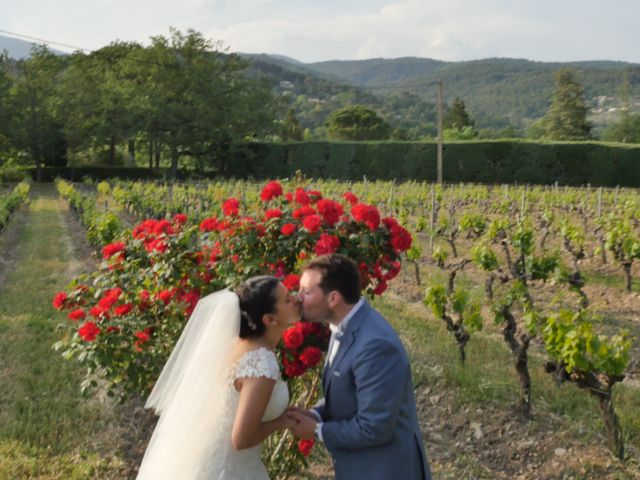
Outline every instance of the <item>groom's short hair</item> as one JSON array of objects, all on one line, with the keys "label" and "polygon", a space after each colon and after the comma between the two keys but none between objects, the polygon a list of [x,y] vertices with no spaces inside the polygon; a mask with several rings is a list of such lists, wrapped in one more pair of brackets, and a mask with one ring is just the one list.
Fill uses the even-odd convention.
[{"label": "groom's short hair", "polygon": [[357,303],[360,298],[361,292],[361,277],[357,266],[355,262],[347,256],[339,254],[326,254],[314,258],[304,266],[303,271],[310,270],[318,271],[321,275],[322,279],[319,285],[325,294],[327,294],[332,291],[338,291],[342,296],[346,303],[351,304]]}]

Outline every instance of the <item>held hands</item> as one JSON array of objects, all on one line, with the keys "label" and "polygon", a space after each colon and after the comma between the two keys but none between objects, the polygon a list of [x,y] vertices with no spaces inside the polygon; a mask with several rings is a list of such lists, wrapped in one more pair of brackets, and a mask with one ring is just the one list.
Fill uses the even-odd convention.
[{"label": "held hands", "polygon": [[284,415],[289,417],[296,423],[291,427],[289,427],[292,433],[298,438],[304,440],[313,439],[315,430],[317,423],[316,417],[308,410],[302,409],[298,407],[289,407]]}]

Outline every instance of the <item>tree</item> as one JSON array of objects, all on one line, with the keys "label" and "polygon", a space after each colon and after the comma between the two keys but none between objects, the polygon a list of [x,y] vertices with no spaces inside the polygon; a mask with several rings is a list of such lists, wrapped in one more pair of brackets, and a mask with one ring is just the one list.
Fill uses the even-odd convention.
[{"label": "tree", "polygon": [[46,165],[66,166],[66,141],[63,134],[63,122],[60,115],[59,102],[56,90],[60,75],[65,65],[65,59],[52,53],[46,46],[34,46],[29,59],[20,61],[17,65],[18,73],[13,90],[13,96],[15,101],[14,108],[16,115],[15,146],[19,149],[27,151],[35,164],[37,179],[41,181],[41,166]]},{"label": "tree", "polygon": [[290,140],[299,141],[303,140],[304,132],[295,114],[295,110],[291,108],[287,112],[287,113],[282,125],[282,140],[286,141]]},{"label": "tree", "polygon": [[621,92],[622,104],[620,120],[612,124],[603,132],[603,140],[625,143],[640,143],[640,114],[630,114],[631,104],[629,90],[630,90],[629,79],[629,73],[625,71],[625,76]]},{"label": "tree", "polygon": [[[11,128],[13,124],[12,120],[13,116],[13,110],[11,107],[11,95],[12,80],[8,72],[9,59],[6,53],[0,55],[0,155],[8,151],[11,146]],[[0,166],[3,160],[0,156]]]},{"label": "tree", "polygon": [[329,138],[336,140],[353,140],[357,141],[370,140],[381,140],[388,139],[391,133],[391,129],[387,122],[383,119],[374,111],[362,105],[354,105],[342,108],[331,113],[326,123],[328,131]]},{"label": "tree", "polygon": [[109,152],[107,164],[116,165],[116,147],[122,140],[134,138],[136,132],[143,129],[142,114],[137,99],[143,96],[143,92],[139,91],[140,83],[136,75],[132,75],[128,59],[133,51],[143,48],[135,43],[123,43],[115,42],[88,55],[77,53],[70,58],[69,67],[65,70],[58,90],[61,98],[62,109],[65,120],[65,134],[70,144],[80,148],[95,147],[102,148],[106,146]]},{"label": "tree", "polygon": [[242,73],[248,64],[236,54],[226,54],[196,31],[190,30],[185,34],[172,29],[170,39],[162,36],[152,37],[152,46],[139,52],[137,63],[145,94],[141,102],[145,117],[145,128],[148,137],[168,145],[171,158],[171,173],[175,178],[180,158],[186,156],[193,158],[198,165],[217,162],[218,171],[224,172],[234,147],[247,139],[258,138],[275,129],[275,102],[271,93],[265,84],[245,78]]},{"label": "tree", "polygon": [[551,140],[585,140],[591,138],[591,125],[587,120],[588,108],[583,98],[584,89],[580,83],[575,80],[573,71],[567,68],[562,68],[555,73],[556,87],[553,93],[551,104],[543,120],[543,127],[544,131],[543,138]]},{"label": "tree", "polygon": [[473,127],[474,123],[471,119],[466,109],[465,103],[460,97],[456,97],[450,109],[448,109],[443,121],[444,128],[451,129],[462,129],[465,127]]}]

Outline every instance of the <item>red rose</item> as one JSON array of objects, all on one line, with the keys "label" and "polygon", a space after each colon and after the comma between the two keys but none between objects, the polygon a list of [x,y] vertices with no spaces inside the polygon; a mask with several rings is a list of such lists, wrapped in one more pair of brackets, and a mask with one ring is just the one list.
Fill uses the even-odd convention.
[{"label": "red rose", "polygon": [[157,235],[165,234],[167,235],[175,233],[173,227],[169,221],[165,219],[162,220],[159,221],[158,220],[153,229],[153,233]]},{"label": "red rose", "polygon": [[343,198],[349,202],[352,206],[358,203],[358,198],[352,192],[348,191],[342,195]]},{"label": "red rose", "polygon": [[376,207],[360,203],[352,207],[351,214],[356,221],[361,222],[366,224],[371,231],[377,229],[380,223],[380,215]]},{"label": "red rose", "polygon": [[311,200],[305,191],[301,188],[296,188],[295,193],[295,201],[299,204],[305,206],[310,204]]},{"label": "red rose", "polygon": [[306,368],[304,366],[299,360],[289,361],[284,357],[283,362],[284,372],[287,377],[291,378],[298,377],[302,375],[306,372]]},{"label": "red rose", "polygon": [[98,306],[105,311],[106,311],[110,310],[113,305],[118,301],[118,297],[112,295],[108,295],[106,294],[98,301]]},{"label": "red rose", "polygon": [[305,457],[309,456],[315,444],[315,440],[313,439],[309,439],[305,440],[299,440],[298,443],[298,449],[302,454]]},{"label": "red rose", "polygon": [[287,192],[285,195],[285,199],[290,203],[292,203],[294,200],[294,194],[291,192]]},{"label": "red rose", "polygon": [[410,233],[400,225],[396,225],[391,228],[391,244],[396,252],[402,252],[407,250],[411,247],[412,243],[412,238]]},{"label": "red rose", "polygon": [[68,318],[71,320],[76,321],[76,322],[85,318],[86,314],[83,309],[75,309],[68,314]]},{"label": "red rose", "polygon": [[316,190],[309,190],[306,192],[311,202],[311,203],[315,203],[322,199],[322,194],[320,191]]},{"label": "red rose", "polygon": [[148,341],[150,339],[150,335],[149,332],[145,331],[137,331],[139,332],[135,332],[134,336],[139,339],[143,343]]},{"label": "red rose", "polygon": [[317,232],[320,228],[322,224],[322,218],[318,215],[309,215],[303,219],[303,227],[311,233]]},{"label": "red rose", "polygon": [[201,232],[209,232],[217,229],[218,227],[218,221],[216,217],[208,217],[210,218],[206,218],[200,223],[200,227],[199,227]]},{"label": "red rose", "polygon": [[276,181],[270,181],[264,188],[261,193],[260,198],[264,201],[268,201],[281,195],[282,195],[283,191],[282,187],[280,183]]},{"label": "red rose", "polygon": [[122,295],[123,291],[122,289],[118,287],[114,287],[114,288],[107,290],[104,294],[105,297],[112,297],[116,299],[117,299]]},{"label": "red rose", "polygon": [[104,309],[103,307],[99,306],[94,306],[89,310],[89,314],[95,318],[98,319],[109,318],[108,309]]},{"label": "red rose", "polygon": [[84,323],[78,330],[79,335],[84,341],[89,342],[93,342],[101,330],[94,322],[89,322]]},{"label": "red rose", "polygon": [[114,315],[117,316],[122,316],[127,314],[131,312],[134,306],[132,303],[127,303],[117,306],[114,310]]},{"label": "red rose", "polygon": [[67,294],[64,292],[60,292],[55,295],[53,300],[52,303],[53,307],[58,310],[62,310],[64,308],[68,298]]},{"label": "red rose", "polygon": [[102,251],[104,260],[109,258],[115,254],[122,251],[125,247],[125,243],[120,241],[121,242],[115,242],[107,245],[103,247]]},{"label": "red rose", "polygon": [[398,223],[396,219],[391,217],[386,217],[382,219],[382,221],[386,227],[390,230],[395,226],[399,224]]},{"label": "red rose", "polygon": [[191,315],[196,306],[196,305],[200,298],[200,292],[197,290],[192,290],[181,295],[180,300],[187,305],[186,312],[187,316]]},{"label": "red rose", "polygon": [[386,267],[387,271],[387,272],[384,276],[385,281],[386,280],[390,280],[396,277],[399,273],[401,269],[401,264],[397,261],[393,261],[388,263]]},{"label": "red rose", "polygon": [[233,197],[226,200],[223,204],[223,209],[224,215],[230,217],[234,217],[238,215],[239,207],[239,201]]},{"label": "red rose", "polygon": [[156,238],[145,244],[146,251],[150,253],[154,252],[163,253],[167,251],[167,242],[165,242],[164,238]]},{"label": "red rose", "polygon": [[285,236],[289,236],[293,234],[296,230],[296,225],[291,223],[286,223],[288,224],[283,225],[281,229],[281,233]]},{"label": "red rose", "polygon": [[376,295],[380,295],[385,291],[386,291],[388,285],[384,279],[382,279],[378,284],[374,290],[373,293]]},{"label": "red rose", "polygon": [[289,290],[297,290],[299,286],[299,284],[300,276],[295,274],[289,274],[284,278],[283,283]]},{"label": "red rose", "polygon": [[299,358],[302,363],[308,368],[312,368],[319,364],[322,358],[322,353],[320,349],[316,347],[310,346],[305,348]]},{"label": "red rose", "polygon": [[294,218],[298,219],[303,218],[307,216],[312,215],[316,213],[316,210],[311,207],[307,205],[305,205],[295,210],[292,214]]},{"label": "red rose", "polygon": [[274,209],[270,209],[265,212],[265,217],[266,219],[279,218],[282,216],[282,212],[280,209],[276,208]]},{"label": "red rose", "polygon": [[323,232],[320,237],[315,246],[315,253],[318,255],[328,254],[336,252],[340,244],[340,240],[338,237],[327,234]]},{"label": "red rose", "polygon": [[301,346],[304,340],[301,330],[294,326],[289,328],[284,332],[283,337],[283,341],[286,347],[291,350],[295,350]]},{"label": "red rose", "polygon": [[332,226],[338,223],[343,212],[343,208],[341,204],[337,202],[330,200],[322,199],[317,203],[317,207],[318,211],[323,217],[328,224]]},{"label": "red rose", "polygon": [[307,337],[311,335],[317,335],[321,333],[322,328],[321,324],[314,322],[302,322],[298,323],[304,337]]},{"label": "red rose", "polygon": [[163,290],[156,295],[156,299],[160,300],[166,305],[170,302],[173,297],[174,292],[170,290]]},{"label": "red rose", "polygon": [[106,333],[119,332],[120,330],[121,329],[117,326],[108,326],[106,330]]},{"label": "red rose", "polygon": [[173,219],[173,223],[178,226],[182,226],[186,223],[188,219],[187,215],[180,213],[174,215]]}]

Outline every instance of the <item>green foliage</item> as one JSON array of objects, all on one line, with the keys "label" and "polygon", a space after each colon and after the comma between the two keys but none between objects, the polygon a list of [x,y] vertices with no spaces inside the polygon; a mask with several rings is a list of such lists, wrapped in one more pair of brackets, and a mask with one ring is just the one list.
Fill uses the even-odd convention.
[{"label": "green foliage", "polygon": [[555,73],[556,87],[553,93],[551,105],[544,118],[544,138],[551,140],[585,140],[591,138],[591,125],[587,120],[588,108],[583,98],[584,90],[581,84],[574,78],[574,74],[570,69],[562,68]]},{"label": "green foliage", "polygon": [[444,141],[451,141],[472,140],[478,136],[478,132],[471,126],[465,126],[467,127],[455,128],[450,128],[444,129],[443,136]]},{"label": "green foliage", "polygon": [[29,195],[30,185],[28,182],[21,182],[7,195],[0,195],[0,231],[5,226],[12,212],[17,209],[20,205],[26,201]]},{"label": "green foliage", "polygon": [[389,138],[390,134],[390,127],[376,112],[362,105],[354,105],[345,107],[334,112],[329,116],[326,123],[328,131],[329,138],[336,140],[349,140],[353,141],[372,140],[380,140]]},{"label": "green foliage", "polygon": [[430,287],[426,290],[424,304],[431,307],[434,314],[437,318],[442,318],[444,314],[448,300],[446,289],[443,285],[435,285]]},{"label": "green foliage", "polygon": [[499,264],[498,259],[496,253],[492,250],[490,246],[485,243],[477,243],[472,249],[472,262],[481,268],[486,271],[492,271],[498,268]]},{"label": "green foliage", "polygon": [[474,123],[471,119],[466,109],[465,102],[460,97],[456,97],[450,108],[448,108],[443,120],[443,125],[445,129],[456,129],[460,130],[466,127],[473,127]]},{"label": "green foliage", "polygon": [[532,252],[534,245],[534,236],[532,227],[526,222],[519,222],[516,226],[511,236],[511,243],[517,252],[523,255],[528,255]]},{"label": "green foliage", "polygon": [[585,311],[572,311],[564,309],[548,316],[543,331],[543,338],[547,352],[555,359],[563,363],[568,373],[576,371],[584,373],[595,372],[603,372],[612,376],[618,376],[623,373],[629,361],[629,352],[631,345],[631,341],[625,332],[609,337],[595,333],[592,324]]},{"label": "green foliage", "polygon": [[[97,209],[95,196],[83,194],[70,183],[60,179],[56,179],[56,187],[58,192],[64,199],[68,201],[71,207],[79,211],[82,222],[86,229],[87,238],[90,244],[97,248],[112,241],[121,234],[124,227],[117,215],[110,211],[101,211]],[[104,190],[104,184],[102,188]]]},{"label": "green foliage", "polygon": [[487,219],[484,215],[475,213],[464,213],[460,219],[459,227],[461,231],[466,232],[469,238],[477,238],[481,236],[485,231],[487,227]]},{"label": "green foliage", "polygon": [[560,258],[558,253],[553,253],[548,255],[534,256],[528,256],[526,260],[526,270],[529,277],[534,280],[548,280],[560,265]]},{"label": "green foliage", "polygon": [[433,250],[431,257],[436,263],[437,265],[442,266],[443,266],[449,255],[448,251],[440,246],[441,245],[437,245]]}]

